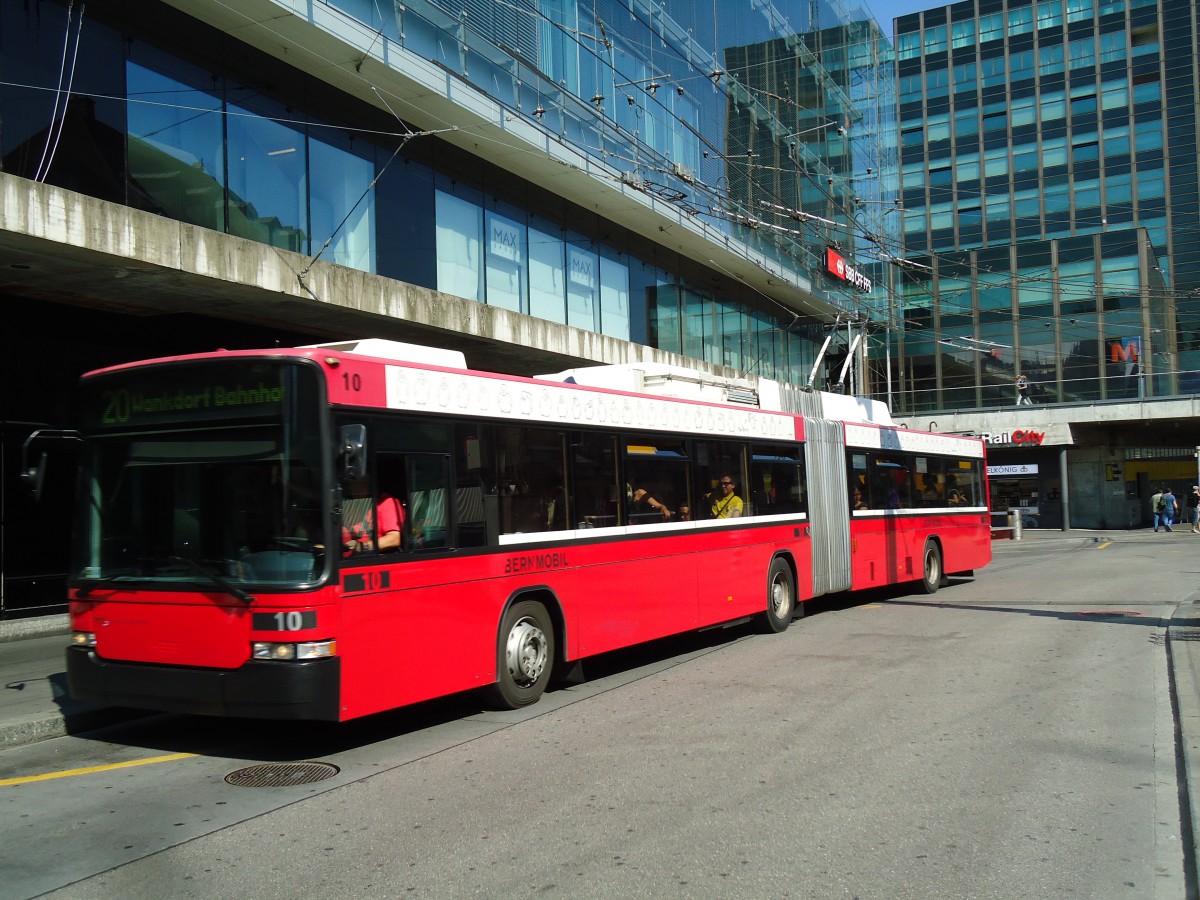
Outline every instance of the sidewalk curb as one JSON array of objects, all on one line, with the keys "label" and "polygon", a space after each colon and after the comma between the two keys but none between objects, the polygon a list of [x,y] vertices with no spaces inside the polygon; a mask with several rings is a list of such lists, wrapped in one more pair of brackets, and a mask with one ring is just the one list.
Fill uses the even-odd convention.
[{"label": "sidewalk curb", "polygon": [[[157,714],[153,711],[95,705],[85,702],[63,698],[55,701],[56,708],[49,712],[32,714],[28,717],[0,723],[0,750],[5,750],[54,738],[91,731],[134,719]],[[68,616],[64,614],[0,621],[0,645],[23,640],[62,635],[62,651],[67,648],[70,625]]]},{"label": "sidewalk curb", "polygon": [[72,712],[56,712],[36,718],[0,724],[0,751],[69,735],[85,733],[132,720],[162,714],[154,711],[117,707],[103,707],[95,706]]},{"label": "sidewalk curb", "polygon": [[68,634],[70,630],[69,616],[65,614],[0,621],[0,643],[55,634]]},{"label": "sidewalk curb", "polygon": [[1175,645],[1200,641],[1200,598],[1178,604],[1167,623],[1168,668],[1170,673],[1172,698],[1177,724],[1177,763],[1180,776],[1180,815],[1185,832],[1181,836],[1184,844],[1185,872],[1190,897],[1200,880],[1200,798],[1193,788],[1200,773],[1200,674],[1196,670],[1195,661],[1200,654]]}]

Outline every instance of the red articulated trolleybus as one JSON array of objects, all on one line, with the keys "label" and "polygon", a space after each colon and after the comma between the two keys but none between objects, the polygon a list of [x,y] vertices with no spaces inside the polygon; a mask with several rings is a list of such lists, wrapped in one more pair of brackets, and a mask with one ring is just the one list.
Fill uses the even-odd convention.
[{"label": "red articulated trolleybus", "polygon": [[469,689],[485,688],[500,708],[535,703],[552,677],[586,657],[681,632],[755,617],[765,631],[782,632],[816,595],[912,581],[932,593],[949,573],[970,573],[992,556],[982,441],[899,429],[879,403],[846,396],[797,391],[767,380],[722,381],[693,370],[652,365],[584,368],[533,379],[467,370],[461,354],[379,340],[282,350],[218,352],[116,366],[83,377],[82,460],[69,589],[73,634],[67,657],[70,693],[107,704],[199,714],[342,721]]}]

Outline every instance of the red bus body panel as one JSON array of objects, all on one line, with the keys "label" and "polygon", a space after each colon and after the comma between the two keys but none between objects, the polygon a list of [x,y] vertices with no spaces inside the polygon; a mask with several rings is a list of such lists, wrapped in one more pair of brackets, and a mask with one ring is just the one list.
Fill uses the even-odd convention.
[{"label": "red bus body panel", "polygon": [[990,562],[992,553],[987,511],[966,513],[934,514],[915,516],[855,517],[851,522],[852,591],[916,581],[922,578],[923,553],[927,541],[934,540],[942,549],[944,570],[950,574],[982,568]]},{"label": "red bus body panel", "polygon": [[[766,570],[783,537],[802,570],[800,584],[811,583],[804,542],[793,539],[794,525],[668,535],[625,544],[634,557],[614,561],[608,542],[526,546],[468,559],[443,559],[384,566],[391,588],[344,595],[341,633],[337,637],[342,664],[343,718],[351,718],[494,683],[496,676],[496,638],[508,599],[525,590],[547,591],[561,602],[565,621],[565,659],[577,659],[698,628],[761,613],[767,601]],[[507,574],[515,561],[558,556],[564,564],[523,574]]]}]

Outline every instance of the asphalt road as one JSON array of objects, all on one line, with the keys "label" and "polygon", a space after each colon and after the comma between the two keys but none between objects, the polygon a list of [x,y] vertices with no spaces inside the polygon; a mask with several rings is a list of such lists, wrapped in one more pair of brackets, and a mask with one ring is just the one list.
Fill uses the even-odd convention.
[{"label": "asphalt road", "polygon": [[[1080,538],[998,547],[994,565],[933,595],[876,594],[822,607],[780,636],[760,636],[738,628],[665,642],[596,661],[583,685],[553,692],[528,711],[481,713],[473,697],[459,697],[337,728],[161,716],[83,737],[62,738],[0,752],[0,816],[0,897],[413,897],[859,897],[864,898],[1187,897],[1190,844],[1169,673],[1165,622],[1196,584],[1196,538],[1136,535],[1110,543]],[[243,767],[299,760],[324,762],[339,768],[328,780],[288,787],[233,787],[224,777]]]}]

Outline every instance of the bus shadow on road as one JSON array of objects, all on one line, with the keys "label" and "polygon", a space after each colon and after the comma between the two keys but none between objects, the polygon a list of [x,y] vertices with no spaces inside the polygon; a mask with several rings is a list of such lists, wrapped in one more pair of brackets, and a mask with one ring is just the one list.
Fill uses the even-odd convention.
[{"label": "bus shadow on road", "polygon": [[[1090,622],[1100,624],[1122,624],[1162,628],[1169,624],[1173,626],[1200,626],[1200,619],[1179,620],[1155,616],[1145,616],[1140,610],[1128,609],[1104,608],[1071,610],[972,604],[964,603],[893,599],[888,602],[892,605],[904,605],[981,612],[1015,614],[1033,617],[1057,619],[1063,621]],[[1198,640],[1200,635],[1193,635],[1183,639]],[[1180,634],[1172,637],[1179,639],[1184,636]],[[1048,602],[1046,606],[1054,605]]]}]

